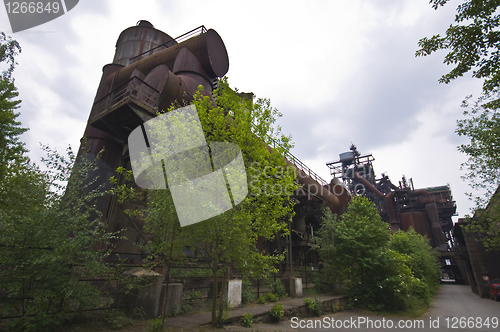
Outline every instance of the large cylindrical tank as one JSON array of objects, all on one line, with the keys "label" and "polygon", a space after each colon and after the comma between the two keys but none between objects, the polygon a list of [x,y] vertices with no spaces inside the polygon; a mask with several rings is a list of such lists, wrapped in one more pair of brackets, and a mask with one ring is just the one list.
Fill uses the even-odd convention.
[{"label": "large cylindrical tank", "polygon": [[[138,24],[123,31],[120,35],[117,41],[115,54],[113,62],[115,64],[119,64],[126,66],[131,63],[130,59],[150,50],[160,45],[165,44],[170,47],[178,43],[174,39],[167,34],[159,30],[155,29],[151,23],[147,21],[141,20]],[[149,55],[166,48],[167,47],[161,47],[144,55]]]}]

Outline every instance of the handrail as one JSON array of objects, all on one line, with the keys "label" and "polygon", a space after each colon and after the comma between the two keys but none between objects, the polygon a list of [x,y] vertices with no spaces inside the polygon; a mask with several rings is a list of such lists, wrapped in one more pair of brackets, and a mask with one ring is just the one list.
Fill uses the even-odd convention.
[{"label": "handrail", "polygon": [[177,43],[175,44],[179,43],[184,40],[188,38],[186,37],[194,35],[197,30],[201,30],[200,31],[197,35],[207,32],[207,30],[204,25],[202,25],[185,33],[175,38],[157,46],[144,52],[129,59],[129,61],[132,61],[148,53],[152,53],[155,50],[161,47],[169,48],[168,44],[172,43],[174,41]]},{"label": "handrail", "polygon": [[[97,116],[106,110],[111,108],[116,104],[128,98],[141,102],[153,108],[156,104],[160,92],[150,85],[137,77],[132,77],[112,91],[100,99],[93,104],[92,111],[94,114],[93,118]],[[156,99],[151,99],[149,98],[156,94]],[[141,96],[144,100],[141,101]]]},{"label": "handrail", "polygon": [[[291,163],[299,169],[301,170],[319,183],[323,186],[329,185],[327,181],[326,181],[313,171],[306,165],[294,155],[287,151],[284,152],[284,157]],[[273,138],[268,135],[266,135],[267,139],[271,141],[273,146],[277,146],[276,145],[280,146]]]}]

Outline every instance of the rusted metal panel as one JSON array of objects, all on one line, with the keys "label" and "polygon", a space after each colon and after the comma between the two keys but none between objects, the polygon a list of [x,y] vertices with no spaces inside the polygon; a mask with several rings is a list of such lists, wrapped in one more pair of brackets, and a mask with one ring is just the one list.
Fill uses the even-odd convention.
[{"label": "rusted metal panel", "polygon": [[153,49],[161,45],[170,46],[177,44],[175,40],[167,34],[154,28],[152,24],[146,21],[140,21],[137,25],[124,30],[120,35],[117,41],[115,55],[113,61],[113,63],[126,66],[130,64],[131,60],[130,59],[138,55],[146,52],[152,50],[152,51],[145,54],[145,56],[152,54],[159,51],[164,48]]},{"label": "rusted metal panel", "polygon": [[137,68],[146,74],[158,65],[165,64],[172,70],[178,54],[185,46],[188,49],[195,55],[210,78],[222,77],[226,74],[229,67],[229,63],[227,51],[221,38],[215,30],[210,29],[206,32],[197,36],[184,41],[174,46],[159,51],[124,68],[117,73],[109,76],[106,83],[110,84],[113,80],[116,82],[122,82],[129,78],[133,70]]},{"label": "rusted metal panel", "polygon": [[417,233],[426,236],[432,241],[431,245],[434,244],[432,231],[431,231],[429,219],[427,213],[422,211],[416,211],[412,212],[401,213],[400,216],[401,223],[403,231],[408,231],[411,226]]}]

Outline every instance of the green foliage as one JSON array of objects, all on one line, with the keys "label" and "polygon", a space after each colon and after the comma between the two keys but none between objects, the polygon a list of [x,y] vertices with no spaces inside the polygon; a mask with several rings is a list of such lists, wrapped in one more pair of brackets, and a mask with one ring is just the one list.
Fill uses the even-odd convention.
[{"label": "green foliage", "polygon": [[[484,208],[486,204],[500,184],[500,178],[498,175],[498,170],[500,166],[500,151],[497,143],[500,138],[500,116],[497,106],[486,106],[482,103],[492,98],[481,97],[471,106],[469,102],[471,95],[465,99],[462,105],[464,109],[464,118],[457,121],[457,128],[456,133],[460,136],[464,136],[470,138],[470,143],[459,145],[459,151],[468,155],[468,160],[462,164],[462,168],[466,168],[467,172],[462,178],[470,183],[471,189],[485,191],[484,197],[479,197],[475,198],[476,204],[476,208]],[[472,198],[472,193],[467,194]]]},{"label": "green foliage", "polygon": [[280,279],[277,279],[271,283],[271,293],[276,294],[278,298],[283,298],[287,296],[286,290],[285,287]]},{"label": "green foliage", "polygon": [[[213,325],[221,324],[224,308],[220,301],[217,307],[217,298],[222,290],[218,289],[217,277],[227,278],[230,266],[236,265],[245,278],[257,279],[266,277],[271,272],[277,272],[274,266],[285,257],[281,253],[268,254],[256,248],[256,243],[259,238],[271,240],[278,234],[284,234],[288,232],[285,221],[293,215],[293,203],[289,194],[296,190],[295,172],[288,171],[283,154],[291,148],[290,138],[283,135],[274,121],[282,115],[270,105],[270,101],[266,99],[249,100],[241,98],[236,91],[231,90],[225,78],[220,80],[212,99],[202,94],[202,88],[195,94],[192,104],[196,107],[207,143],[218,142],[234,143],[240,147],[245,165],[249,170],[246,175],[250,194],[240,203],[232,209],[207,220],[181,228],[179,222],[170,190],[149,191],[146,211],[127,211],[132,214],[143,214],[145,230],[153,236],[143,249],[151,254],[150,258],[152,263],[166,266],[169,274],[172,262],[177,262],[184,257],[183,250],[188,247],[207,263],[208,271],[213,279],[212,321]],[[115,188],[114,193],[124,201],[134,199],[137,194],[129,184]],[[161,141],[172,138],[169,132],[160,126],[149,134]],[[198,163],[191,163],[187,172],[199,173]],[[271,193],[267,188],[271,187],[284,189],[276,194]],[[265,142],[274,143],[274,148],[271,152]],[[118,169],[123,175],[132,176],[123,169]],[[240,177],[246,174],[227,174],[231,177]],[[185,139],[191,134],[187,132],[181,139]]]},{"label": "green foliage", "polygon": [[257,303],[260,304],[265,304],[266,302],[266,297],[264,295],[260,295],[257,300]]},{"label": "green foliage", "polygon": [[279,299],[278,295],[277,295],[273,293],[267,293],[266,297],[267,301],[272,302],[277,302]]},{"label": "green foliage", "polygon": [[[487,250],[500,249],[500,225],[498,221],[500,214],[500,206],[498,197],[494,193],[500,185],[500,178],[497,173],[500,166],[500,150],[497,143],[500,139],[500,116],[498,103],[490,102],[495,98],[487,98],[483,96],[471,106],[467,103],[470,96],[463,102],[464,112],[464,119],[458,120],[456,133],[460,136],[464,136],[470,138],[470,143],[459,146],[459,151],[464,153],[468,156],[468,160],[462,164],[462,168],[466,168],[467,172],[462,178],[469,182],[470,187],[475,191],[482,191],[485,195],[478,196],[471,193],[467,193],[470,199],[475,201],[475,218],[469,219],[470,224],[466,227],[466,231],[480,234],[479,239]],[[487,213],[480,212],[487,207]]]},{"label": "green foliage", "polygon": [[[500,21],[497,11],[499,4],[496,0],[477,1],[473,0],[464,0],[458,5],[454,23],[449,26],[444,36],[437,34],[429,38],[425,37],[419,40],[418,45],[420,49],[416,51],[416,56],[425,56],[441,50],[449,50],[444,59],[444,63],[448,65],[452,64],[456,66],[448,73],[442,76],[439,81],[447,84],[452,80],[472,70],[472,77],[484,79],[483,92],[487,95],[498,91],[500,79],[500,62],[498,61],[500,33],[499,29]],[[446,4],[449,0],[431,0],[434,10]]]},{"label": "green foliage", "polygon": [[[265,277],[269,271],[274,272],[274,264],[282,260],[284,256],[278,253],[270,255],[256,249],[256,241],[260,237],[270,241],[276,234],[287,232],[286,225],[282,220],[293,214],[293,204],[288,194],[273,195],[265,194],[265,188],[273,186],[295,190],[295,174],[291,172],[280,172],[287,168],[282,153],[290,148],[289,139],[274,129],[274,122],[280,115],[270,104],[268,100],[258,99],[254,102],[240,98],[228,85],[224,78],[219,83],[214,95],[217,107],[213,107],[213,101],[200,93],[196,94],[193,103],[197,107],[199,117],[207,142],[228,142],[237,144],[241,149],[245,165],[252,165],[252,171],[247,173],[249,188],[253,193],[249,195],[239,204],[231,210],[210,219],[183,228],[177,239],[200,254],[208,264],[215,279],[221,270],[226,277],[228,267],[235,263],[244,276],[252,279]],[[269,141],[270,137],[279,144],[271,153],[263,141]],[[212,313],[214,325],[220,320],[223,310],[219,310],[218,319],[215,314],[215,304]],[[214,294],[220,293],[218,289],[214,289]]]},{"label": "green foliage", "polygon": [[147,332],[160,332],[164,329],[162,329],[163,325],[163,321],[162,317],[158,317],[153,319],[148,322]]},{"label": "green foliage", "polygon": [[79,312],[83,309],[100,305],[108,306],[113,302],[111,297],[106,298],[95,284],[83,280],[98,277],[113,276],[114,271],[102,262],[108,251],[94,250],[93,245],[97,243],[109,244],[118,235],[106,233],[106,228],[95,208],[95,200],[105,194],[103,190],[94,186],[95,178],[89,178],[89,174],[96,168],[96,164],[83,155],[75,166],[75,157],[69,148],[67,156],[63,156],[45,146],[47,171],[43,172],[28,162],[16,166],[17,171],[6,178],[0,200],[8,203],[0,209],[0,281],[4,298],[0,304],[0,311],[8,315],[22,315],[21,319],[12,321],[15,327],[27,331],[50,330],[60,326],[69,313]]},{"label": "green foliage", "polygon": [[366,308],[373,310],[405,310],[421,303],[428,306],[439,282],[439,267],[437,263],[437,253],[428,244],[426,239],[411,229],[407,232],[399,231],[391,235],[388,229],[388,225],[381,220],[376,208],[368,199],[360,197],[354,197],[349,206],[347,212],[337,219],[327,212],[317,242],[320,246],[319,250],[320,256],[324,263],[322,274],[334,272],[334,277],[323,279],[335,284],[346,282],[346,292],[349,296],[351,306]]},{"label": "green foliage", "polygon": [[[14,40],[7,36],[2,32],[0,32],[0,64],[8,63],[9,68],[1,73],[0,80],[0,182],[1,184],[8,177],[14,174],[18,171],[17,165],[26,162],[25,152],[28,152],[18,137],[29,129],[19,127],[22,124],[16,120],[20,113],[14,111],[20,107],[21,100],[16,100],[19,94],[14,84],[14,80],[12,74],[16,63],[15,58],[21,51],[19,44]],[[0,184],[0,191],[2,189]]]},{"label": "green foliage", "polygon": [[283,305],[280,303],[276,303],[272,308],[270,311],[270,315],[277,321],[279,321],[283,318],[284,314],[284,312]]},{"label": "green foliage", "polygon": [[320,300],[319,297],[316,296],[314,300],[313,302],[313,300],[309,298],[305,298],[304,301],[306,305],[307,309],[313,311],[317,316],[321,316],[321,315],[323,312],[323,304]]},{"label": "green foliage", "polygon": [[103,321],[104,321],[109,328],[113,330],[120,330],[126,326],[131,325],[132,321],[130,317],[126,316],[124,312],[115,309],[111,309],[104,312],[102,316]]},{"label": "green foliage", "polygon": [[314,302],[313,300],[309,298],[305,298],[304,301],[304,302],[309,310],[314,310]]},{"label": "green foliage", "polygon": [[[449,73],[442,76],[440,82],[448,83],[453,79],[459,77],[472,70],[472,77],[484,79],[482,95],[475,101],[473,106],[469,109],[470,96],[465,99],[462,106],[466,108],[463,119],[457,121],[457,135],[470,138],[470,143],[459,145],[458,150],[468,155],[468,160],[461,166],[468,171],[462,178],[468,182],[473,189],[484,191],[484,195],[476,197],[473,193],[467,193],[471,200],[476,202],[475,210],[484,208],[491,197],[500,184],[500,178],[498,174],[500,163],[498,142],[500,138],[500,118],[498,112],[500,105],[500,63],[499,59],[500,49],[500,17],[497,12],[500,4],[497,0],[486,0],[482,1],[464,0],[458,6],[454,24],[450,25],[444,36],[435,35],[430,38],[422,38],[419,42],[420,49],[416,52],[417,56],[428,55],[442,49],[450,50],[444,58],[444,63],[457,65]],[[500,226],[492,220],[472,220],[471,230],[485,235],[481,240],[488,249],[500,249]],[[446,4],[449,0],[431,0],[434,10]],[[491,211],[493,215],[499,212]]]},{"label": "green foliage", "polygon": [[254,296],[252,292],[253,291],[251,283],[247,281],[243,281],[242,284],[242,303],[248,303],[253,301],[254,300]]},{"label": "green foliage", "polygon": [[338,222],[337,215],[333,215],[330,209],[325,209],[323,212],[322,224],[317,236],[313,239],[318,246],[317,250],[319,254],[320,259],[323,263],[323,268],[318,276],[314,277],[319,279],[315,281],[315,288],[318,292],[331,291],[336,294],[341,292],[341,289],[338,289],[339,280],[343,279],[343,271],[336,267],[335,228],[336,223]]},{"label": "green foliage", "polygon": [[253,322],[253,318],[252,314],[248,313],[246,314],[245,314],[243,318],[242,325],[244,327],[248,327],[248,328],[252,327]]},{"label": "green foliage", "polygon": [[411,270],[414,277],[423,282],[435,286],[430,287],[433,288],[440,283],[440,267],[438,263],[439,257],[439,253],[437,249],[430,247],[428,239],[410,228],[407,232],[399,231],[392,234],[387,247],[405,256],[406,258],[406,264]]}]

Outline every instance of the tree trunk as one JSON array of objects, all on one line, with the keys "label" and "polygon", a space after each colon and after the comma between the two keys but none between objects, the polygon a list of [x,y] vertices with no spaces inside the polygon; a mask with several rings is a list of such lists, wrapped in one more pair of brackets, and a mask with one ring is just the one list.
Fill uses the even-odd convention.
[{"label": "tree trunk", "polygon": [[226,287],[226,279],[229,271],[225,270],[223,275],[220,296],[219,308],[218,321],[219,327],[222,327],[223,321],[223,316],[225,300],[224,295]]},{"label": "tree trunk", "polygon": [[165,322],[166,311],[167,305],[167,301],[169,288],[170,272],[170,261],[167,265],[167,272],[165,277],[166,281],[166,288],[163,303],[162,322],[162,331],[164,330]]},{"label": "tree trunk", "polygon": [[217,324],[217,320],[216,313],[217,305],[218,285],[218,279],[217,274],[218,270],[216,266],[215,268],[212,269],[213,276],[213,280],[212,309],[212,323],[215,327]]}]

